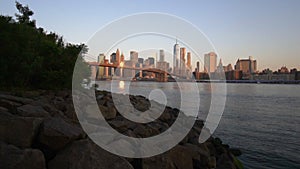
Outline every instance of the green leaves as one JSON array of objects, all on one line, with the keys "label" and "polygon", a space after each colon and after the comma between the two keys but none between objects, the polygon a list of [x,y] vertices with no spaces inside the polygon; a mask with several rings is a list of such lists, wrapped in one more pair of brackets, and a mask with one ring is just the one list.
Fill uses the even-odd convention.
[{"label": "green leaves", "polygon": [[[86,46],[82,44],[78,45],[72,44],[65,44],[62,37],[52,32],[48,33],[42,28],[37,28],[31,25],[30,17],[34,14],[28,7],[16,2],[16,6],[21,14],[17,14],[17,23],[9,16],[0,16],[0,86],[3,88],[14,88],[49,89],[60,89],[71,88],[73,71],[77,58],[81,51],[87,51]],[[89,74],[89,69],[86,64],[82,64],[82,73]],[[80,62],[83,62],[83,58],[79,57]]]}]

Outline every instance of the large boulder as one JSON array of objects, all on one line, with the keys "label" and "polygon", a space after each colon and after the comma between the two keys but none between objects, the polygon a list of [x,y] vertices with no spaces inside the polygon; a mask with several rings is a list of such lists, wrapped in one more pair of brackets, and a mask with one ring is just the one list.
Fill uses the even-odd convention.
[{"label": "large boulder", "polygon": [[3,169],[46,169],[45,160],[43,154],[40,150],[36,149],[28,149],[22,150],[12,145],[9,145],[5,143],[0,141],[0,168]]},{"label": "large boulder", "polygon": [[81,168],[98,169],[108,169],[106,168],[114,169],[133,169],[130,163],[123,158],[112,154],[102,149],[88,139],[84,139],[86,140],[81,140],[73,142],[70,146],[58,153],[57,156],[48,163],[48,169],[77,169]]},{"label": "large boulder", "polygon": [[11,100],[9,101],[17,102],[23,104],[28,104],[32,102],[33,102],[33,100],[28,98],[21,97],[15,96],[4,94],[0,94],[0,99]]},{"label": "large boulder", "polygon": [[107,106],[107,107],[100,105],[99,104],[99,108],[101,112],[105,119],[110,120],[110,119],[114,119],[116,117],[117,113],[117,112],[116,108],[112,105]]},{"label": "large boulder", "polygon": [[56,117],[52,117],[45,119],[42,125],[41,125],[39,137],[39,143],[45,146],[50,149],[55,151],[59,150],[64,147],[69,143],[77,139],[82,138],[83,138],[85,134],[84,133],[82,129],[78,126],[74,124],[69,122],[62,118],[58,116]]},{"label": "large boulder", "polygon": [[42,118],[21,117],[12,115],[7,112],[0,112],[0,140],[1,140],[10,144],[16,145],[16,146],[24,148],[31,147],[32,144],[37,134],[38,130],[39,127],[42,122]]},{"label": "large boulder", "polygon": [[17,115],[27,117],[48,117],[50,116],[48,112],[44,110],[45,109],[41,106],[37,105],[33,105],[27,104],[29,105],[24,105],[20,107],[17,108]]},{"label": "large boulder", "polygon": [[143,159],[141,168],[146,169],[193,169],[193,156],[197,156],[197,153],[183,146],[179,145],[177,145],[169,151],[163,154],[156,156],[148,158]]},{"label": "large boulder", "polygon": [[9,112],[14,113],[16,112],[17,108],[18,107],[22,105],[21,103],[16,102],[9,100],[4,99],[0,99],[0,106],[7,109]]}]

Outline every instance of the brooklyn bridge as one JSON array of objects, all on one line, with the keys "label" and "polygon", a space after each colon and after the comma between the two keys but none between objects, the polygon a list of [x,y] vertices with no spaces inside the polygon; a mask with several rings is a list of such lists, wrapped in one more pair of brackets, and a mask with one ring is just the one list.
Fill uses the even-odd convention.
[{"label": "brooklyn bridge", "polygon": [[[106,79],[112,78],[112,75],[117,78],[129,80],[137,79],[152,79],[159,82],[166,82],[170,81],[175,77],[184,77],[179,75],[178,75],[156,68],[150,67],[144,68],[146,67],[132,67],[126,66],[122,64],[119,65],[102,63],[94,62],[88,62],[88,65],[91,67],[92,71],[92,76],[95,80]],[[102,69],[103,73],[103,76],[99,76],[99,68],[104,68]],[[149,73],[151,74],[151,78],[145,78],[144,75]]]}]

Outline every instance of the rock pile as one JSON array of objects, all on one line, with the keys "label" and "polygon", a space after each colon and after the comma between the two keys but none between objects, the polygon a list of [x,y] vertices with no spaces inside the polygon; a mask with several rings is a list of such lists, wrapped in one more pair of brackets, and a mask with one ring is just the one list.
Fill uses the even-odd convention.
[{"label": "rock pile", "polygon": [[[223,145],[220,139],[215,138],[211,138],[202,144],[198,144],[198,138],[203,126],[203,121],[197,121],[188,135],[176,146],[167,152],[153,157],[141,159],[132,159],[120,157],[104,150],[91,141],[85,133],[78,122],[73,106],[71,91],[63,91],[55,92],[43,91],[41,92],[24,92],[21,97],[10,93],[0,93],[0,169],[17,169],[21,168],[26,169],[77,169],[79,168],[122,169],[196,169],[200,168],[207,169],[217,168],[224,169],[234,169],[241,168],[240,163],[232,153],[228,145]],[[145,124],[135,123],[123,117],[114,105],[111,93],[103,91],[96,91],[98,105],[101,112],[111,126],[122,134],[132,137],[142,138],[156,135],[167,130],[174,122],[179,112],[179,110],[168,107],[165,108],[163,113],[155,121]],[[131,103],[137,109],[141,111],[147,110],[152,105],[160,106],[158,103],[150,101],[142,96],[129,96]],[[91,124],[90,129],[96,128],[99,123],[95,115],[86,113],[85,117],[95,121],[95,125]],[[240,152],[236,149],[232,149],[235,155],[240,155]],[[129,107],[123,111],[130,111]],[[119,99],[125,95],[120,95]]]}]

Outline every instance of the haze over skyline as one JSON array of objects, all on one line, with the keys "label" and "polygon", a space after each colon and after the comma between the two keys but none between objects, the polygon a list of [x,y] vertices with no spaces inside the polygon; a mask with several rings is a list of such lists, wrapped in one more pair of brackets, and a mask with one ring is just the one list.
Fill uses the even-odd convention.
[{"label": "haze over skyline", "polygon": [[[238,1],[232,0],[224,2],[220,1],[207,2],[189,1],[151,1],[151,3],[144,1],[120,1],[116,2],[106,1],[60,1],[56,0],[50,1],[35,1],[31,0],[27,1],[21,0],[21,4],[28,4],[30,8],[34,11],[33,19],[37,20],[37,26],[45,28],[48,32],[52,31],[62,35],[67,42],[76,43],[86,43],[94,33],[104,26],[112,21],[124,16],[142,12],[159,12],[172,14],[182,18],[190,22],[199,28],[211,40],[215,47],[224,64],[235,64],[238,58],[246,58],[252,56],[258,60],[258,69],[270,68],[276,70],[284,65],[290,69],[295,67],[300,70],[300,50],[298,46],[300,43],[300,35],[298,31],[300,28],[300,1],[295,0],[279,1],[281,0],[249,1]],[[0,7],[1,15],[9,15],[13,16],[17,11],[15,7],[15,2],[10,0],[0,0]],[[130,49],[122,49],[127,56]],[[164,50],[172,50],[172,46],[168,48]]]}]

